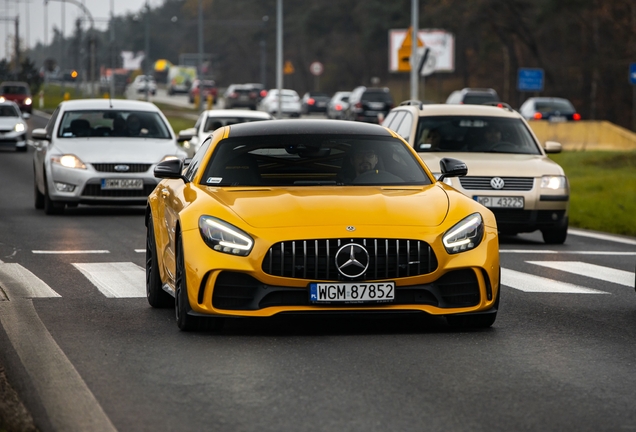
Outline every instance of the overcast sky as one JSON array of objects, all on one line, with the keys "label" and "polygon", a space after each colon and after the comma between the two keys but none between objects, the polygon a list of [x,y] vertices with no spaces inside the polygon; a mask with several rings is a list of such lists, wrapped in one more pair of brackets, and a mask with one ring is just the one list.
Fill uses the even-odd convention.
[{"label": "overcast sky", "polygon": [[[7,50],[13,48],[13,42],[8,40],[14,37],[15,30],[14,17],[19,15],[19,29],[21,44],[31,47],[40,42],[51,41],[54,27],[62,30],[62,12],[64,8],[64,32],[67,37],[73,33],[74,23],[78,17],[83,17],[83,13],[80,7],[71,3],[63,4],[61,0],[48,0],[48,6],[44,7],[44,0],[0,0],[0,54],[0,58],[6,58]],[[99,29],[107,29],[107,22],[103,21],[109,18],[112,4],[115,15],[124,15],[129,12],[134,13],[142,9],[145,4],[146,0],[75,0],[81,3],[89,10],[95,21],[95,27]],[[163,0],[148,0],[151,7],[153,8],[163,4]],[[45,36],[45,14],[48,10],[48,40]],[[7,17],[12,21],[6,21]],[[89,24],[85,23],[87,29]]]}]

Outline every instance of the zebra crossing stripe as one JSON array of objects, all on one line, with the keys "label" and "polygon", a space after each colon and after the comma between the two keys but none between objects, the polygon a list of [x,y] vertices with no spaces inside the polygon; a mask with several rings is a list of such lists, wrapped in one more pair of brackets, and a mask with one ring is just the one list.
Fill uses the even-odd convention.
[{"label": "zebra crossing stripe", "polygon": [[605,281],[633,288],[634,280],[634,273],[630,272],[578,261],[527,261],[528,263],[549,268]]},{"label": "zebra crossing stripe", "polygon": [[9,301],[20,298],[41,298],[62,297],[44,282],[27,269],[19,264],[13,263],[2,263],[0,266],[0,300],[3,296],[2,291]]},{"label": "zebra crossing stripe", "polygon": [[501,268],[501,284],[506,286],[512,288],[525,292],[557,293],[596,294],[610,294],[606,292],[558,281],[513,270]]},{"label": "zebra crossing stripe", "polygon": [[75,267],[98,288],[101,293],[110,298],[133,298],[146,297],[145,286],[145,269],[142,268],[131,262],[120,262],[118,263],[74,263],[73,266]]}]

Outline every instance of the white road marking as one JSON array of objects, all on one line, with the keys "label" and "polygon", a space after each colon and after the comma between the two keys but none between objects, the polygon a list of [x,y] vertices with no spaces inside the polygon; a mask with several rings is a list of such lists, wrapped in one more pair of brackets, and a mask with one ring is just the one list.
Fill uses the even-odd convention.
[{"label": "white road marking", "polygon": [[9,301],[21,298],[39,298],[62,297],[40,279],[28,270],[19,264],[11,263],[3,263],[0,267],[0,288],[6,295]]},{"label": "white road marking", "polygon": [[632,239],[615,236],[612,235],[585,231],[573,229],[568,229],[568,234],[598,239],[603,240],[632,245],[636,245],[636,239]]},{"label": "white road marking", "polygon": [[33,250],[32,253],[37,254],[108,254],[111,252],[107,250]]},{"label": "white road marking", "polygon": [[137,253],[145,253],[146,251],[146,249],[135,249],[134,251]]},{"label": "white road marking", "polygon": [[[0,322],[30,378],[31,382],[52,426],[52,430],[63,431],[117,431],[82,378],[48,331],[40,319],[30,299],[17,299],[9,302],[0,302]],[[29,290],[26,286],[23,291]]]},{"label": "white road marking", "polygon": [[527,292],[556,293],[597,294],[609,294],[609,293],[576,285],[558,281],[513,270],[501,268],[501,284],[511,288]]},{"label": "white road marking", "polygon": [[119,263],[74,263],[73,265],[97,287],[106,297],[113,298],[131,298],[146,297],[145,286],[145,270],[133,263],[129,262],[123,262]]},{"label": "white road marking", "polygon": [[603,256],[601,255],[616,256],[636,256],[636,252],[608,251],[571,251],[563,250],[565,251],[547,250],[535,250],[513,249],[500,249],[500,253],[532,254],[569,254],[592,255],[596,255]]},{"label": "white road marking", "polygon": [[633,288],[634,280],[634,272],[620,270],[588,263],[576,261],[527,261],[528,263],[588,277],[626,286]]}]

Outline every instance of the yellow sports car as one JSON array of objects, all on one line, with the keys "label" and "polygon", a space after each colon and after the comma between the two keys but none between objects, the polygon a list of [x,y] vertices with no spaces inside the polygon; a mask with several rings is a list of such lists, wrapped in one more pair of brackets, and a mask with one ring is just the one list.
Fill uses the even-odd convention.
[{"label": "yellow sports car", "polygon": [[451,326],[490,327],[495,321],[499,300],[500,273],[497,228],[493,212],[444,183],[443,178],[466,175],[467,165],[453,158],[440,161],[442,175],[437,181],[412,148],[395,133],[379,125],[333,120],[272,120],[222,127],[209,136],[187,166],[179,159],[162,162],[154,169],[155,176],[163,179],[148,198],[146,272],[148,302],[154,307],[175,307],[178,327],[183,330],[219,329],[226,317],[267,317],[282,313],[361,312],[371,313],[416,312],[445,316]]}]

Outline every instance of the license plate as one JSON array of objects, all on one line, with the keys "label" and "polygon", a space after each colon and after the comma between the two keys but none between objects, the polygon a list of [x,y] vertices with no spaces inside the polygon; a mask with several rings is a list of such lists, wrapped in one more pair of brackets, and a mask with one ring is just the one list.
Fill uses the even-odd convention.
[{"label": "license plate", "polygon": [[370,283],[362,282],[342,282],[338,283],[310,283],[310,303],[339,303],[343,304],[360,303],[384,303],[393,302],[395,295],[395,282]]},{"label": "license plate", "polygon": [[473,198],[478,202],[486,207],[491,208],[524,208],[524,197],[495,197],[481,196],[477,196]]},{"label": "license plate", "polygon": [[102,179],[101,184],[101,189],[137,189],[135,190],[143,189],[143,179]]},{"label": "license plate", "polygon": [[567,120],[566,117],[560,116],[551,116],[550,119],[551,122],[565,122]]}]

